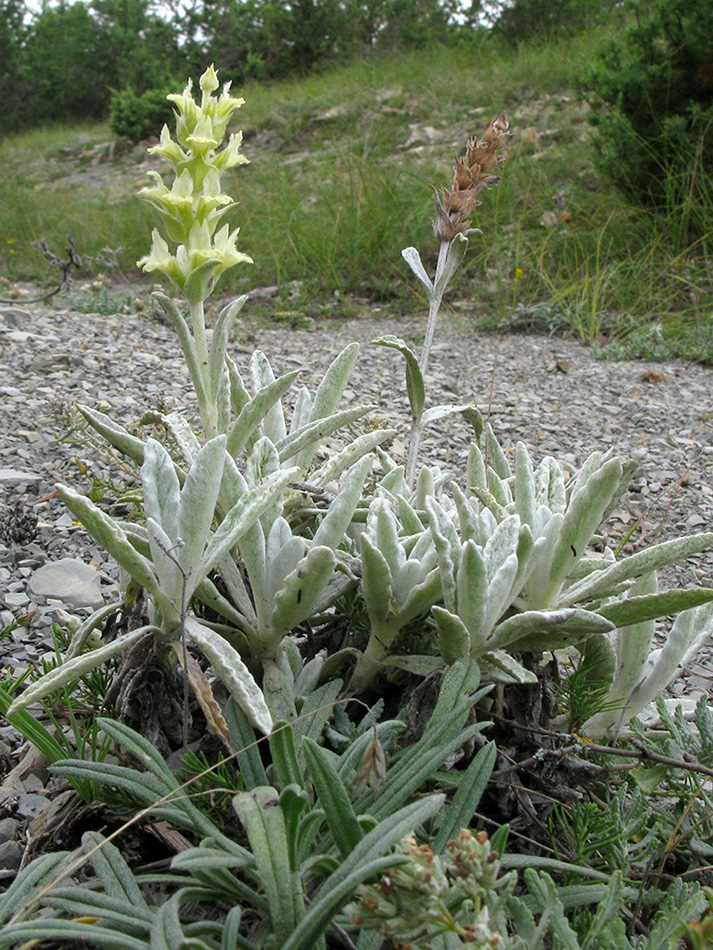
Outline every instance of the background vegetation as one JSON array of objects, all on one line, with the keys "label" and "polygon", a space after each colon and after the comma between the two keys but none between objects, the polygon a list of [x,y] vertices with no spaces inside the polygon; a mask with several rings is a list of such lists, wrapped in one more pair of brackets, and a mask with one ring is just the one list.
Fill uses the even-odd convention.
[{"label": "background vegetation", "polygon": [[374,0],[366,3],[313,0],[288,5],[271,0],[195,3],[184,16],[160,17],[146,0],[114,0],[49,7],[29,20],[21,0],[0,0],[0,44],[7,68],[1,80],[0,122],[19,131],[0,142],[6,200],[0,208],[0,273],[11,281],[40,279],[44,264],[31,243],[45,237],[57,252],[71,234],[90,274],[107,247],[132,283],[153,220],[133,196],[146,179],[145,150],[102,150],[112,133],[103,123],[76,125],[76,120],[106,119],[112,96],[112,127],[134,141],[159,129],[166,116],[163,95],[213,60],[247,100],[238,117],[251,165],[237,169],[231,185],[240,205],[241,247],[255,259],[255,268],[225,292],[276,284],[292,293],[291,311],[352,313],[366,299],[402,312],[422,305],[408,282],[400,253],[404,233],[424,231],[431,184],[446,183],[453,157],[505,106],[515,133],[502,183],[481,224],[487,235],[457,281],[459,311],[490,326],[568,328],[614,355],[633,353],[712,360],[710,237],[712,231],[710,145],[713,87],[713,8],[702,0],[597,6],[579,0],[494,2],[465,8],[435,1]]}]

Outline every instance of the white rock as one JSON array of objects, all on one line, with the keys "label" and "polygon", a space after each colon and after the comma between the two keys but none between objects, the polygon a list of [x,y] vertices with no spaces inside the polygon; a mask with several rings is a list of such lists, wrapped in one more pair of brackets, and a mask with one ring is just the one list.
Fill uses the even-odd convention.
[{"label": "white rock", "polygon": [[9,488],[14,487],[20,484],[32,484],[41,481],[41,476],[34,473],[24,471],[12,468],[0,468],[0,485]]},{"label": "white rock", "polygon": [[45,565],[33,573],[28,582],[28,591],[34,597],[57,601],[70,608],[90,607],[95,610],[103,604],[100,577],[96,570],[80,560],[65,558]]}]

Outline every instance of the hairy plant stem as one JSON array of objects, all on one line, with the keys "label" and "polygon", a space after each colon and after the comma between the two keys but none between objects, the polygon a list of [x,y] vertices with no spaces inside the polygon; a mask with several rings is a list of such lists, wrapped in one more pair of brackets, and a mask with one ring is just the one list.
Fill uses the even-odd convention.
[{"label": "hairy plant stem", "polygon": [[[421,372],[425,380],[435,333],[436,324],[445,288],[445,282],[441,285],[440,279],[448,257],[452,241],[441,241],[432,292],[429,295],[429,310],[426,331],[419,361]],[[409,446],[406,470],[406,481],[412,488],[414,483],[418,451],[423,430],[422,415],[413,418],[410,433]]]},{"label": "hairy plant stem", "polygon": [[208,441],[218,435],[216,395],[212,390],[209,369],[209,356],[206,335],[204,305],[203,300],[189,302],[191,323],[198,360],[196,370],[201,376],[200,382],[194,379],[194,384],[199,400],[199,408],[206,438]]}]

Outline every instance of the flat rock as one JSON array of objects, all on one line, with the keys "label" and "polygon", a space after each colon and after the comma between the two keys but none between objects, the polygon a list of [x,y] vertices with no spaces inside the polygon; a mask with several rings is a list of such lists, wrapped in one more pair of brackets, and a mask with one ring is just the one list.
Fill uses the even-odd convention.
[{"label": "flat rock", "polygon": [[84,607],[96,609],[103,604],[100,576],[95,569],[77,559],[65,558],[45,565],[34,572],[28,580],[28,591],[33,597],[60,602],[67,607],[74,609]]},{"label": "flat rock", "polygon": [[0,486],[7,488],[13,488],[19,485],[28,485],[37,483],[42,480],[42,476],[34,473],[12,468],[0,468]]}]

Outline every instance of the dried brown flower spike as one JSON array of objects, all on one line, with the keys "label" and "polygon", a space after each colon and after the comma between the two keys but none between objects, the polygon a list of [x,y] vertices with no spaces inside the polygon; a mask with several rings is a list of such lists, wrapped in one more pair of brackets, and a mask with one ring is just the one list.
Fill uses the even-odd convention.
[{"label": "dried brown flower spike", "polygon": [[510,135],[507,113],[503,111],[489,126],[480,140],[474,138],[469,141],[465,155],[457,159],[451,185],[442,189],[442,198],[434,188],[435,196],[436,218],[433,232],[440,242],[450,243],[459,234],[470,232],[470,216],[480,203],[477,199],[478,192],[497,183],[500,179],[491,172],[504,166],[505,156],[498,151],[504,146]]}]

